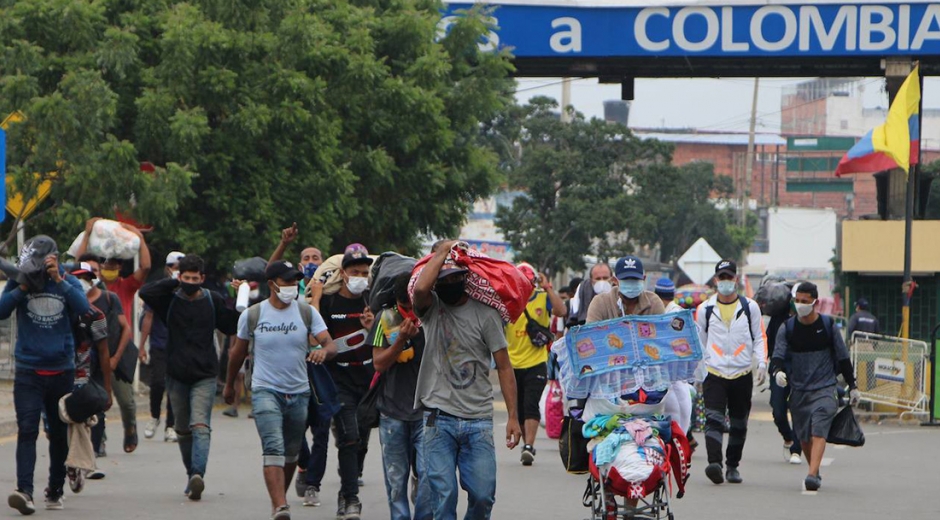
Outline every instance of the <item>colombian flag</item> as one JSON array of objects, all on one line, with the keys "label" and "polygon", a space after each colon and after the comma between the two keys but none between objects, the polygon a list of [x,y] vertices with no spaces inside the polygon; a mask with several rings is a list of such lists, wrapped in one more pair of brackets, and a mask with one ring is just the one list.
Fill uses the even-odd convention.
[{"label": "colombian flag", "polygon": [[877,172],[901,167],[907,173],[911,165],[918,163],[919,153],[920,125],[919,105],[921,96],[918,65],[905,80],[890,107],[886,122],[870,131],[847,152],[835,170],[836,177],[844,174]]}]

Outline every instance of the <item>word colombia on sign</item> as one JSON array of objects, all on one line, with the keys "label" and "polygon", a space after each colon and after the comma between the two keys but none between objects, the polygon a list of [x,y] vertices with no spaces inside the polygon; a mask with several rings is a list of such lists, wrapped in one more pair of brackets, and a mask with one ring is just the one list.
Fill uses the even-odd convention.
[{"label": "word colombia on sign", "polygon": [[[710,57],[756,56],[848,56],[940,54],[940,3],[836,2],[825,0],[801,4],[775,0],[712,0],[679,2],[666,0],[496,0],[479,4],[492,6],[492,30],[480,45],[487,50],[509,47],[516,57],[598,57],[685,56],[692,55]],[[438,29],[444,33],[463,11],[473,7],[474,3],[447,3]]]}]

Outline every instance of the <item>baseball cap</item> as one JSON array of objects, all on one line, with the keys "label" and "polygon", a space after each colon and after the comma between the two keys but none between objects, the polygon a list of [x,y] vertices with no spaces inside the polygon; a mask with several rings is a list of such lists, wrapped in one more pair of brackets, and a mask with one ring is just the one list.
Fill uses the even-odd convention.
[{"label": "baseball cap", "polygon": [[452,259],[448,258],[444,263],[439,273],[438,278],[439,280],[451,275],[461,273],[466,273],[467,269],[458,266]]},{"label": "baseball cap", "polygon": [[70,273],[74,276],[90,275],[94,275],[91,265],[85,262],[81,262],[81,263],[74,267]]},{"label": "baseball cap", "polygon": [[655,286],[654,291],[657,295],[666,296],[673,296],[675,293],[675,285],[671,279],[663,277],[658,280]]},{"label": "baseball cap", "polygon": [[641,260],[635,256],[626,256],[617,260],[614,271],[616,278],[621,280],[630,279],[643,279],[645,274],[643,265]]},{"label": "baseball cap", "polygon": [[362,264],[372,265],[373,261],[369,256],[368,250],[362,244],[354,243],[346,247],[342,260],[341,267],[344,269],[351,265],[363,263]]},{"label": "baseball cap", "polygon": [[167,255],[165,264],[168,266],[177,264],[181,258],[182,258],[186,255],[184,253],[177,251],[173,251]]},{"label": "baseball cap", "polygon": [[857,307],[860,309],[864,310],[868,310],[868,309],[870,305],[869,301],[865,298],[859,298],[857,301]]},{"label": "baseball cap", "polygon": [[735,262],[731,260],[722,260],[716,265],[715,272],[716,275],[724,274],[728,274],[732,276],[737,276],[737,267]]},{"label": "baseball cap", "polygon": [[267,280],[281,279],[284,280],[299,280],[303,278],[303,273],[296,268],[291,262],[283,260],[278,260],[269,264],[265,270],[265,276]]}]

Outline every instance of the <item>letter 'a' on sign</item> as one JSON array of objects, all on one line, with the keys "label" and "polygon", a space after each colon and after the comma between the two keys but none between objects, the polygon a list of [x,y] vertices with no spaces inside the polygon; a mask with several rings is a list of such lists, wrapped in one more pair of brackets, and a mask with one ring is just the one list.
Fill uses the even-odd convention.
[{"label": "letter 'a' on sign", "polygon": [[581,52],[581,24],[576,18],[566,17],[553,20],[551,25],[553,29],[563,28],[568,29],[557,32],[552,35],[550,43],[552,50],[559,53]]}]

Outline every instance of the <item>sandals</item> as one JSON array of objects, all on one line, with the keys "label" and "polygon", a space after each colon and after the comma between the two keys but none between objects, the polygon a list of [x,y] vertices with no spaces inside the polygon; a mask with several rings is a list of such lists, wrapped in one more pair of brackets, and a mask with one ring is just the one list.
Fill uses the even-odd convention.
[{"label": "sandals", "polygon": [[138,437],[137,433],[136,428],[132,428],[132,433],[125,432],[123,448],[125,453],[131,454],[136,450],[138,443]]}]

